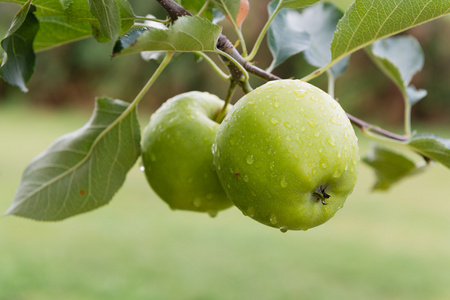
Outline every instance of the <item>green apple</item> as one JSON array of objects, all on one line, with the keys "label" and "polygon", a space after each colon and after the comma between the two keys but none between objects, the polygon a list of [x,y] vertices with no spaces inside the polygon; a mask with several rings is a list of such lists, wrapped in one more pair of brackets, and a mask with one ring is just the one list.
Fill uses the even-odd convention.
[{"label": "green apple", "polygon": [[357,138],[349,120],[340,105],[331,96],[314,86],[299,80],[280,80],[267,83],[242,97],[228,114],[220,126],[214,146],[214,162],[220,180],[228,196],[244,214],[266,225],[278,228],[283,232],[290,230],[306,230],[329,220],[343,205],[347,197],[352,191],[356,181],[359,162],[359,153]]},{"label": "green apple", "polygon": [[228,199],[218,179],[213,163],[212,147],[219,125],[214,119],[225,103],[214,95],[204,92],[193,91],[176,96],[166,101],[151,117],[149,122],[144,131],[142,146],[142,159],[145,175],[152,189],[173,209],[207,212],[213,217],[219,211],[232,206],[232,202]]}]

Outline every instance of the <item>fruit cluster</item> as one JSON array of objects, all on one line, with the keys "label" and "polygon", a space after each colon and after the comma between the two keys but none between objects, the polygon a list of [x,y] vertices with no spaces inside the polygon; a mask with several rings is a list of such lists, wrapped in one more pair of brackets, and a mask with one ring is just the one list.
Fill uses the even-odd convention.
[{"label": "fruit cluster", "polygon": [[318,88],[300,80],[280,80],[267,83],[242,97],[228,112],[224,120],[219,125],[214,119],[225,103],[214,95],[200,92],[189,92],[170,99],[153,114],[144,133],[142,156],[147,179],[153,189],[171,208],[204,212],[214,215],[219,211],[234,205],[245,215],[263,224],[277,228],[284,232],[288,230],[306,230],[326,222],[342,207],[347,197],[352,191],[356,181],[359,161],[359,153],[356,135],[345,113],[337,101]]}]

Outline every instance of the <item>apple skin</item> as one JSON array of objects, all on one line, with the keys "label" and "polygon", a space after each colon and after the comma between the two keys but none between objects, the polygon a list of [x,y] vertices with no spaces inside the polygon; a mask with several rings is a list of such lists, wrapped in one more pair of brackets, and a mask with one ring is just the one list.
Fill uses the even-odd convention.
[{"label": "apple skin", "polygon": [[263,224],[277,228],[284,232],[288,230],[306,230],[326,222],[343,206],[347,197],[352,191],[356,181],[359,163],[359,153],[357,138],[349,120],[341,106],[331,96],[314,86],[299,80],[280,80],[267,83],[242,97],[224,119],[219,128],[214,146],[214,162],[220,180],[228,196],[244,214]]},{"label": "apple skin", "polygon": [[151,117],[149,123],[144,130],[142,146],[142,160],[146,177],[150,185],[157,195],[173,209],[206,212],[213,216],[219,211],[231,207],[232,203],[227,197],[218,179],[213,163],[212,147],[219,125],[214,119],[225,103],[216,96],[205,92],[193,91],[176,96],[166,101]]}]

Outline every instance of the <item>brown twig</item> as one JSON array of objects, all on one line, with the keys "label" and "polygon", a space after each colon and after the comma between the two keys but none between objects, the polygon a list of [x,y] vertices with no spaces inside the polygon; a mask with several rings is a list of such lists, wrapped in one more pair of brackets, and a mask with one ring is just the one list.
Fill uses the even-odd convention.
[{"label": "brown twig", "polygon": [[[245,60],[225,35],[221,34],[219,37],[217,44],[217,48],[231,56],[249,72],[263,79],[270,81],[277,80],[283,79],[255,66],[245,61]],[[396,134],[384,129],[375,126],[347,113],[349,120],[363,131],[367,130],[374,133],[399,141],[407,141],[408,137]],[[172,22],[182,16],[191,16],[193,15],[172,0],[155,0],[161,4],[168,14]],[[225,62],[229,69],[233,79],[242,86],[243,84],[241,79],[243,75],[241,71],[235,65],[231,63],[225,58]]]}]

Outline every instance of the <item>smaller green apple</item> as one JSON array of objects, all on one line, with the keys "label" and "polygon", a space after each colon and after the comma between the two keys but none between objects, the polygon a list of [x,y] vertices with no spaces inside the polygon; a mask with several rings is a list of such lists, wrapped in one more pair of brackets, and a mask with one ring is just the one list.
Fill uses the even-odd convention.
[{"label": "smaller green apple", "polygon": [[214,162],[220,180],[228,196],[244,214],[266,225],[278,228],[284,232],[288,230],[305,230],[319,225],[330,219],[342,206],[355,185],[359,161],[357,138],[348,118],[339,104],[329,95],[316,87],[300,80],[280,80],[267,83],[242,97],[236,104],[221,124],[217,134],[214,149]]},{"label": "smaller green apple", "polygon": [[214,95],[204,92],[193,91],[176,96],[166,101],[151,117],[149,123],[144,130],[142,146],[142,161],[146,177],[153,190],[173,209],[207,212],[212,216],[216,215],[218,211],[231,207],[232,203],[227,197],[218,179],[213,163],[212,147],[219,125],[214,119],[225,103]]}]

